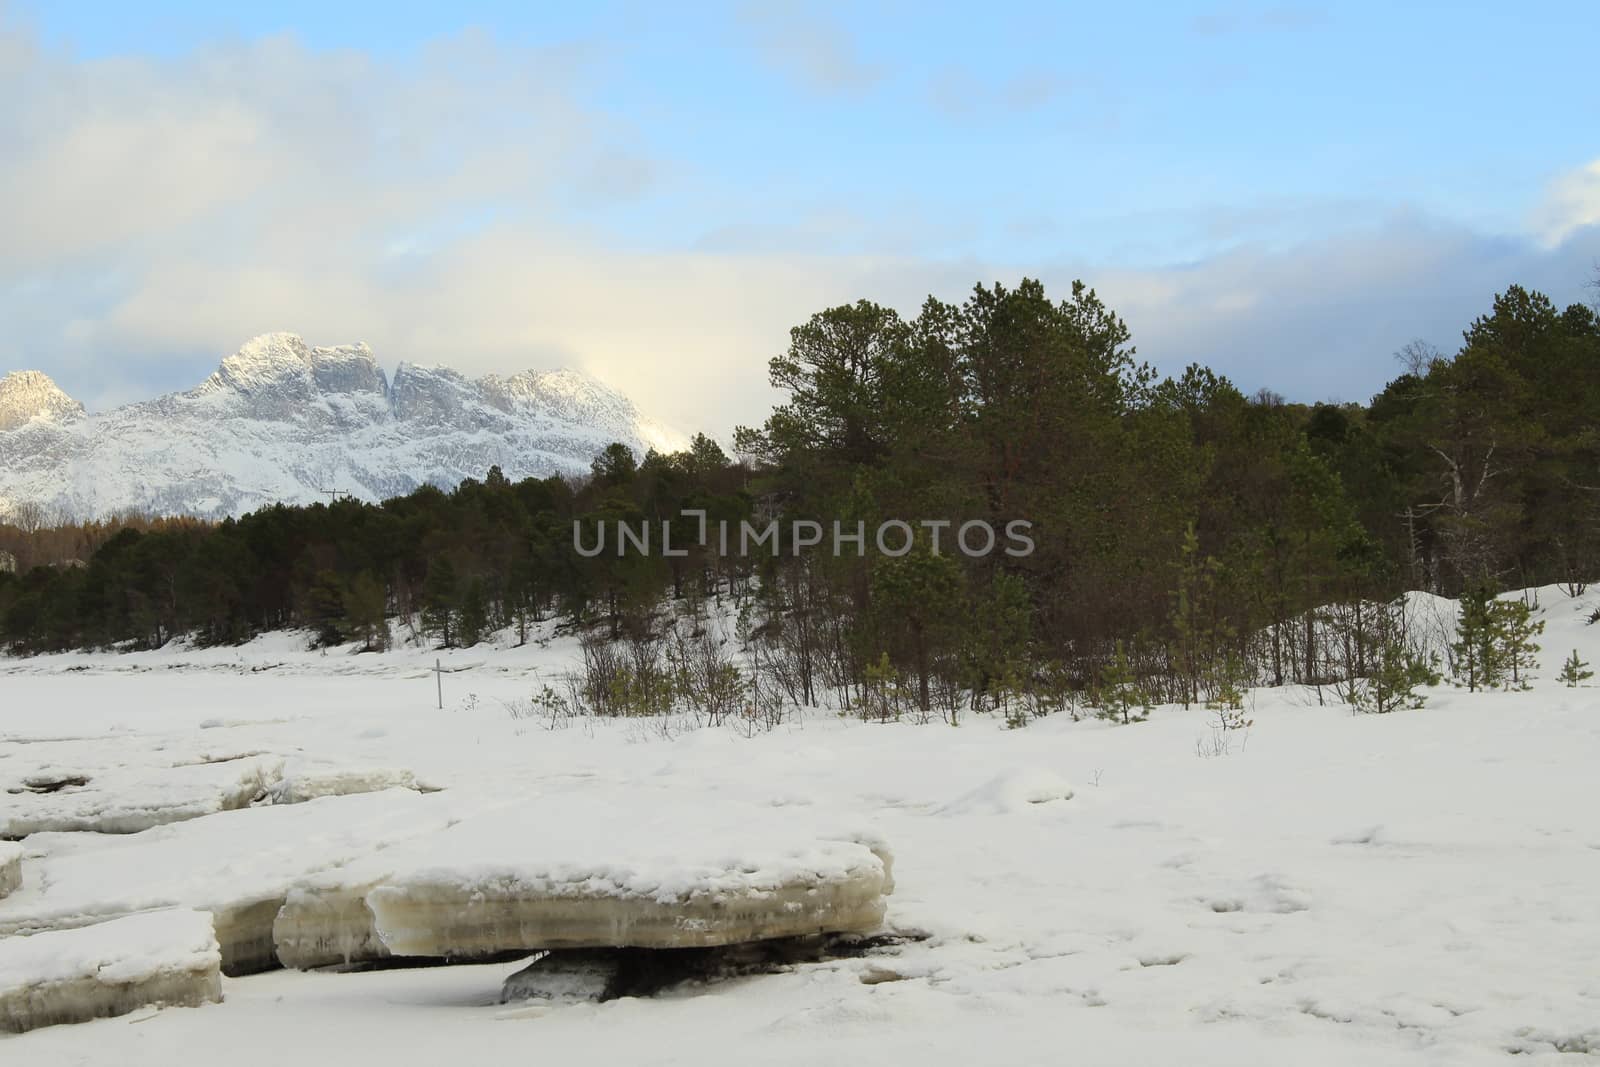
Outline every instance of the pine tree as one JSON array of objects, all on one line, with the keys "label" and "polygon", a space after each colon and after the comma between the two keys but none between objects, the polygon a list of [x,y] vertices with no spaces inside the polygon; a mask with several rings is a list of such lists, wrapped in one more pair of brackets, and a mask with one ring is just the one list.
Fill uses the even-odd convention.
[{"label": "pine tree", "polygon": [[1025,586],[1017,576],[998,571],[987,585],[973,588],[964,609],[966,622],[961,635],[962,683],[976,694],[985,694],[998,701],[1000,680],[1029,646],[1029,629],[1031,610]]},{"label": "pine tree", "polygon": [[1533,639],[1544,632],[1544,621],[1533,621],[1531,606],[1519,599],[1507,601],[1496,600],[1493,604],[1494,628],[1502,670],[1509,669],[1511,677],[1504,682],[1508,688],[1529,689],[1528,673],[1536,664],[1536,657],[1541,648]]},{"label": "pine tree", "polygon": [[[1172,595],[1173,607],[1170,623],[1173,636],[1171,655],[1182,688],[1181,701],[1185,708],[1199,701],[1202,678],[1216,659],[1220,636],[1208,622],[1207,609],[1215,591],[1216,560],[1201,555],[1195,524],[1192,520],[1186,527],[1180,551],[1176,588]],[[1217,681],[1218,686],[1227,685],[1227,679]]]},{"label": "pine tree", "polygon": [[325,569],[316,572],[305,598],[305,617],[309,625],[317,631],[317,644],[324,646],[338,645],[346,635],[340,631],[343,621],[343,585],[338,575],[332,570]]},{"label": "pine tree", "polygon": [[1582,682],[1594,676],[1594,672],[1588,669],[1589,664],[1581,659],[1575,648],[1570,657],[1565,661],[1562,672],[1559,676],[1559,680],[1566,684],[1568,688],[1576,688]]},{"label": "pine tree", "polygon": [[474,576],[465,586],[457,614],[457,640],[462,647],[470,647],[480,643],[488,626],[483,579]]},{"label": "pine tree", "polygon": [[353,579],[343,593],[342,601],[344,624],[352,636],[365,642],[363,651],[382,651],[388,647],[387,594],[384,584],[367,571],[363,571]]},{"label": "pine tree", "polygon": [[1451,646],[1453,673],[1458,683],[1465,684],[1470,691],[1493,686],[1497,683],[1503,672],[1500,620],[1495,609],[1493,596],[1484,586],[1466,589],[1461,596],[1456,640]]},{"label": "pine tree", "polygon": [[904,637],[895,650],[902,653],[898,658],[915,678],[917,706],[926,713],[930,708],[930,683],[935,661],[958,634],[965,606],[960,568],[954,557],[919,549],[901,557],[883,559],[874,569],[871,580],[872,599],[879,614],[886,617],[884,631],[898,630]]},{"label": "pine tree", "polygon": [[440,557],[433,560],[429,568],[422,594],[423,612],[423,624],[425,631],[438,635],[444,647],[453,647],[454,627],[453,627],[458,585],[455,568],[448,558]]}]

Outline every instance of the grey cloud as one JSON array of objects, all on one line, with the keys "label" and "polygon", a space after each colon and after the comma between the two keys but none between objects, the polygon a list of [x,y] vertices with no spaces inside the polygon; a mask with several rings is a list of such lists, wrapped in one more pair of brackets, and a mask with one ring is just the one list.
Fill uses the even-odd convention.
[{"label": "grey cloud", "polygon": [[1580,231],[1559,246],[1544,247],[1529,239],[1487,237],[1457,228],[1400,219],[1383,227],[1270,252],[1244,248],[1186,267],[1160,271],[1102,272],[1100,291],[1130,322],[1142,354],[1170,373],[1191,361],[1209,364],[1250,390],[1265,385],[1296,399],[1366,400],[1397,373],[1391,354],[1408,341],[1420,337],[1453,352],[1472,318],[1488,311],[1494,294],[1515,283],[1539,289],[1561,304],[1581,302],[1591,263],[1600,252],[1600,226]]}]

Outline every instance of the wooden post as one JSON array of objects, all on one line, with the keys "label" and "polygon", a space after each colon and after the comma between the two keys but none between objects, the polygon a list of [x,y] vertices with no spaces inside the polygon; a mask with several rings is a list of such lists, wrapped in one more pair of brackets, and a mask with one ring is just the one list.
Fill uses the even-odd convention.
[{"label": "wooden post", "polygon": [[436,665],[435,670],[438,693],[438,708],[442,711],[442,665],[440,659],[436,658]]}]

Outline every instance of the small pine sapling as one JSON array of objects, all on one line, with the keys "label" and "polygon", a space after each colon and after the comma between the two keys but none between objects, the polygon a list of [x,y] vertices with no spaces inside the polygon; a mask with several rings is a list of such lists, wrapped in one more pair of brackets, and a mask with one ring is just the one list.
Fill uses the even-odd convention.
[{"label": "small pine sapling", "polygon": [[1384,714],[1403,709],[1417,710],[1424,706],[1427,697],[1416,692],[1418,687],[1438,685],[1441,680],[1436,659],[1423,657],[1407,639],[1402,603],[1398,602],[1380,608],[1375,622],[1370,675],[1355,690],[1354,706],[1360,712]]},{"label": "small pine sapling", "polygon": [[1441,679],[1435,664],[1408,648],[1384,648],[1377,651],[1378,664],[1356,701],[1358,710],[1381,714],[1403,709],[1417,710],[1425,706],[1426,696],[1416,692],[1418,687],[1437,685]]},{"label": "small pine sapling", "polygon": [[1593,677],[1595,672],[1588,669],[1590,665],[1580,658],[1578,651],[1574,649],[1570,656],[1565,662],[1559,680],[1570,688],[1576,688],[1581,683]]},{"label": "small pine sapling", "polygon": [[1535,664],[1540,645],[1533,640],[1545,630],[1545,622],[1533,620],[1531,607],[1523,600],[1493,601],[1494,637],[1498,644],[1498,658],[1503,671],[1509,669],[1510,677],[1502,680],[1506,688],[1524,690],[1530,688],[1528,676]]},{"label": "small pine sapling", "polygon": [[1238,656],[1230,653],[1224,658],[1213,695],[1207,703],[1209,709],[1219,711],[1242,711],[1249,679],[1249,673]]},{"label": "small pine sapling", "polygon": [[[1121,640],[1116,643],[1113,661],[1102,670],[1099,717],[1127,724],[1147,718],[1149,709],[1148,700],[1135,678],[1133,670]],[[1137,713],[1133,712],[1136,707],[1141,710]]]},{"label": "small pine sapling", "polygon": [[888,654],[884,651],[876,664],[867,664],[864,673],[864,701],[862,705],[862,717],[864,721],[875,720],[879,722],[900,721],[906,694],[905,687],[899,672],[890,661]]},{"label": "small pine sapling", "polygon": [[998,678],[992,682],[991,691],[995,705],[1002,713],[1007,729],[1017,729],[1026,726],[1030,720],[1030,704],[1028,686],[1023,680],[1024,674],[1015,661],[1007,660]]},{"label": "small pine sapling", "polygon": [[1040,664],[1037,671],[1036,704],[1040,714],[1066,712],[1075,722],[1080,718],[1079,705],[1079,694],[1074,687],[1074,679],[1067,665],[1058,660],[1049,660]]}]

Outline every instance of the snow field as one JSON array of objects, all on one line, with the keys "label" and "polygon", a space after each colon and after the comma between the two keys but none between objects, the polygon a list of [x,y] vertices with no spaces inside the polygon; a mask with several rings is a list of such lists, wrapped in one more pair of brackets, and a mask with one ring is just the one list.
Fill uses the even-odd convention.
[{"label": "snow field", "polygon": [[[224,981],[227,1001],[204,1012],[167,1012],[125,1032],[106,1022],[41,1030],[16,1039],[16,1052],[41,1062],[94,1061],[112,1042],[130,1067],[213,1053],[240,1067],[381,1057],[387,1065],[484,1062],[527,1052],[605,1062],[716,1064],[850,1062],[1338,1065],[1570,1064],[1600,1048],[1600,824],[1594,816],[1594,768],[1600,753],[1600,687],[1564,688],[1554,677],[1571,650],[1600,663],[1599,592],[1575,598],[1540,589],[1543,655],[1530,692],[1469,693],[1442,685],[1421,710],[1360,717],[1309,690],[1259,690],[1249,694],[1250,742],[1214,759],[1196,755],[1212,713],[1167,707],[1131,727],[1053,717],[1009,732],[986,716],[957,728],[862,724],[822,709],[766,735],[582,721],[565,730],[509,715],[506,707],[573,662],[573,643],[444,652],[446,710],[435,709],[431,650],[364,656],[302,652],[294,635],[276,635],[243,648],[0,662],[0,778],[18,782],[42,765],[113,766],[203,740],[218,752],[263,751],[339,769],[407,767],[439,793],[400,790],[212,814],[127,837],[68,832],[27,838],[25,887],[0,907],[62,914],[181,897],[138,869],[137,852],[167,866],[172,885],[204,881],[226,864],[237,883],[284,894],[281,929],[299,901],[333,893],[330,946],[371,944],[369,888],[441,870],[466,887],[494,872],[512,879],[552,873],[534,841],[574,841],[563,862],[616,864],[630,833],[713,863],[744,850],[740,827],[775,849],[846,840],[856,827],[894,844],[894,888],[883,926],[915,939],[887,951],[641,999],[574,1005],[500,1005],[502,982],[524,962],[361,973],[280,972]],[[253,866],[249,857],[297,834],[315,840],[315,822],[347,827],[344,843],[282,877],[279,858]],[[59,760],[36,746],[45,738],[77,737],[85,748]],[[211,824],[226,830],[180,849],[163,841]],[[723,856],[704,846],[726,833],[738,845]],[[460,846],[424,844],[460,829]]]}]

